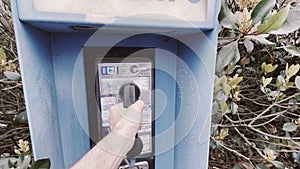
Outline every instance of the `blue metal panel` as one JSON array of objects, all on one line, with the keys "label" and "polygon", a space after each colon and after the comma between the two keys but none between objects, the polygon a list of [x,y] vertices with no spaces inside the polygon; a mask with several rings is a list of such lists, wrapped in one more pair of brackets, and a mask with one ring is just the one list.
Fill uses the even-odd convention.
[{"label": "blue metal panel", "polygon": [[[218,27],[216,27],[211,31],[206,31],[200,36],[193,35],[185,36],[183,39],[193,51],[183,46],[178,46],[178,55],[188,64],[193,76],[197,79],[198,92],[191,89],[190,85],[186,77],[177,73],[177,81],[183,81],[184,85],[183,90],[192,96],[193,93],[197,92],[199,96],[197,100],[199,108],[196,119],[186,119],[187,123],[194,123],[190,131],[187,135],[175,148],[175,169],[192,168],[198,168],[203,169],[208,168],[208,164],[209,146],[212,100],[214,81],[214,74],[216,50],[217,46]],[[194,106],[195,104],[180,105],[184,108],[177,106],[183,102],[182,99],[186,99],[187,102],[193,102],[194,98],[184,98],[180,97],[181,91],[177,91],[177,105],[176,113],[186,113],[181,111],[188,110],[190,106]],[[179,141],[177,136],[183,124],[179,122],[176,131],[175,142]],[[220,5],[220,1],[216,1],[216,10],[219,11]],[[215,17],[211,19],[214,20],[217,26],[217,13],[215,13]],[[177,70],[181,67],[177,65]]]},{"label": "blue metal panel", "polygon": [[56,101],[55,95],[56,95],[53,75],[52,60],[50,48],[51,48],[50,43],[49,34],[41,31],[28,25],[23,24],[19,21],[17,7],[15,1],[11,1],[14,21],[14,26],[16,37],[19,58],[22,76],[22,79],[27,110],[32,143],[33,152],[35,156],[35,159],[46,158],[51,157],[51,161],[54,161],[52,167],[59,169],[64,167],[61,143],[60,125],[58,119]]},{"label": "blue metal panel", "polygon": [[[58,13],[53,13],[37,11],[34,8],[32,0],[14,0],[12,1],[16,1],[18,10],[19,10],[19,19],[35,26],[42,29],[50,32],[52,31],[56,32],[57,31],[62,32],[71,31],[75,31],[70,28],[70,26],[75,25],[87,24],[87,26],[91,24],[85,21],[85,15],[78,14]],[[99,24],[96,25],[99,26]]]},{"label": "blue metal panel", "polygon": [[[157,169],[174,168],[174,144],[175,130],[171,127],[174,125],[175,117],[175,106],[176,80],[176,59],[176,55],[169,52],[165,50],[157,49],[155,56],[155,118],[156,116],[155,123],[155,168]],[[173,50],[177,50],[173,46]],[[171,52],[177,53],[177,51],[173,51]]]},{"label": "blue metal panel", "polygon": [[[182,45],[179,46],[178,53],[184,63],[186,63],[189,70],[179,63],[177,65],[177,80],[180,85],[179,90],[177,93],[177,98],[181,98],[177,102],[177,108],[176,112],[178,118],[182,116],[183,120],[177,120],[176,127],[176,134],[175,141],[177,144],[175,150],[175,169],[190,168],[207,168],[209,135],[211,110],[213,78],[212,74],[208,74],[213,70],[214,62],[208,63],[204,56],[206,55],[211,56],[216,51],[209,45],[209,39],[204,38],[202,39],[198,38],[194,43],[198,48],[203,49],[198,53],[192,52],[189,48]],[[184,128],[189,125],[190,128]]]},{"label": "blue metal panel", "polygon": [[[69,168],[73,164],[85,153],[90,149],[89,139],[88,134],[88,130],[84,130],[82,124],[87,124],[87,111],[83,112],[76,112],[74,108],[72,88],[73,81],[73,75],[75,63],[80,53],[80,50],[84,43],[88,38],[88,35],[68,34],[52,34],[51,38],[52,42],[52,47],[53,67],[55,80],[56,94],[57,105],[59,120],[61,127],[60,133],[61,133],[62,144],[64,160],[65,164],[65,168]],[[83,73],[81,79],[84,79]],[[82,116],[79,119],[79,115],[84,115]]]},{"label": "blue metal panel", "polygon": [[[86,20],[86,14],[74,14],[64,13],[46,12],[36,11],[33,5],[32,0],[17,0],[18,5],[20,12],[20,19],[29,23],[36,26],[46,30],[65,31],[72,31],[69,26],[73,25],[84,25],[100,27],[104,25],[104,23],[97,22],[92,23],[92,22]],[[207,6],[206,21],[200,22],[193,22],[192,25],[187,25],[185,21],[160,20],[154,19],[139,19],[135,18],[135,19],[126,20],[126,22],[120,22],[112,23],[112,25],[122,27],[145,27],[150,29],[159,28],[177,28],[175,29],[184,28],[199,28],[203,30],[206,29],[212,29],[215,25],[214,19],[215,15],[216,8],[216,0],[207,0]],[[116,19],[123,19],[121,17]]]}]

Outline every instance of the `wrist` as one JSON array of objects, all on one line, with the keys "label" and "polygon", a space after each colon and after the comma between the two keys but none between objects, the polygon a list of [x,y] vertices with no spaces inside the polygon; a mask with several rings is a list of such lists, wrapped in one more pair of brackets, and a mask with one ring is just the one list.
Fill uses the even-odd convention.
[{"label": "wrist", "polygon": [[135,138],[135,136],[137,133],[139,129],[139,124],[132,123],[125,120],[120,120],[113,129],[113,131],[114,131],[120,135],[124,137],[133,138]]},{"label": "wrist", "polygon": [[110,133],[99,142],[97,144],[93,149],[96,153],[99,152],[103,151],[111,155],[118,156],[124,158],[125,158],[127,153],[132,147],[134,143],[135,139],[136,138],[126,137],[123,135],[121,135],[119,131],[112,130]]}]

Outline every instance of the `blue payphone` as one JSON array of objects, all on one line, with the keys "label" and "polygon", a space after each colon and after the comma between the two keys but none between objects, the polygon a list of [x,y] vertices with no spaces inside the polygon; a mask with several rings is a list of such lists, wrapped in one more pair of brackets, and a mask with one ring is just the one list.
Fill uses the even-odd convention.
[{"label": "blue payphone", "polygon": [[[138,133],[137,137],[141,139],[143,146],[140,153],[134,157],[141,166],[158,169],[169,168],[179,169],[184,168],[207,168],[211,108],[218,27],[217,16],[220,4],[220,0],[199,0],[195,1],[179,0],[170,1],[118,0],[111,1],[101,0],[97,1],[89,0],[11,0],[12,10],[18,51],[32,143],[35,158],[50,158],[54,169],[68,168],[81,158],[86,152],[90,150],[94,143],[102,139],[109,130],[107,110],[109,106],[122,100],[121,88],[125,85],[124,93],[140,92],[139,98],[147,102],[143,112],[144,116],[142,129]],[[125,162],[120,167],[126,168]],[[127,99],[134,100],[136,97]]]}]

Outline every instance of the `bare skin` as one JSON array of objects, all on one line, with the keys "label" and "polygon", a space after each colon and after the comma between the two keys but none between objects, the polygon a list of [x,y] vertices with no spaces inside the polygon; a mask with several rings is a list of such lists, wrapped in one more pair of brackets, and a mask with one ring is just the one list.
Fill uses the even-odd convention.
[{"label": "bare skin", "polygon": [[142,118],[142,110],[144,106],[144,101],[139,100],[127,108],[123,108],[123,104],[122,103],[112,106],[110,110],[110,118],[111,132],[104,138],[99,142],[75,164],[70,169],[82,169],[86,168],[93,169],[117,169],[129,150],[131,149],[134,143],[135,136],[139,129],[141,124]]}]

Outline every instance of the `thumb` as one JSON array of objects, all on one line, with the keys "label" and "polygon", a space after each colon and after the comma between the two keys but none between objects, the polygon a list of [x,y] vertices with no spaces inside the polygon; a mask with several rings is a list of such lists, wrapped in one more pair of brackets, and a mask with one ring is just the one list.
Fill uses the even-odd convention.
[{"label": "thumb", "polygon": [[122,117],[118,123],[116,124],[115,129],[121,131],[119,131],[121,135],[130,137],[134,137],[138,131],[140,127],[142,120],[142,111],[144,106],[144,102],[140,100],[139,100],[127,108],[125,112],[122,112]]},{"label": "thumb", "polygon": [[122,114],[124,115],[123,117],[127,120],[131,122],[139,124],[141,123],[142,115],[142,111],[144,106],[144,102],[141,100],[139,100],[137,101],[133,104],[127,108],[126,113]]},{"label": "thumb", "polygon": [[133,104],[130,106],[129,105],[129,109],[131,107],[133,110],[138,111],[136,112],[141,112],[144,106],[144,102],[141,100],[136,101],[134,104]]}]

